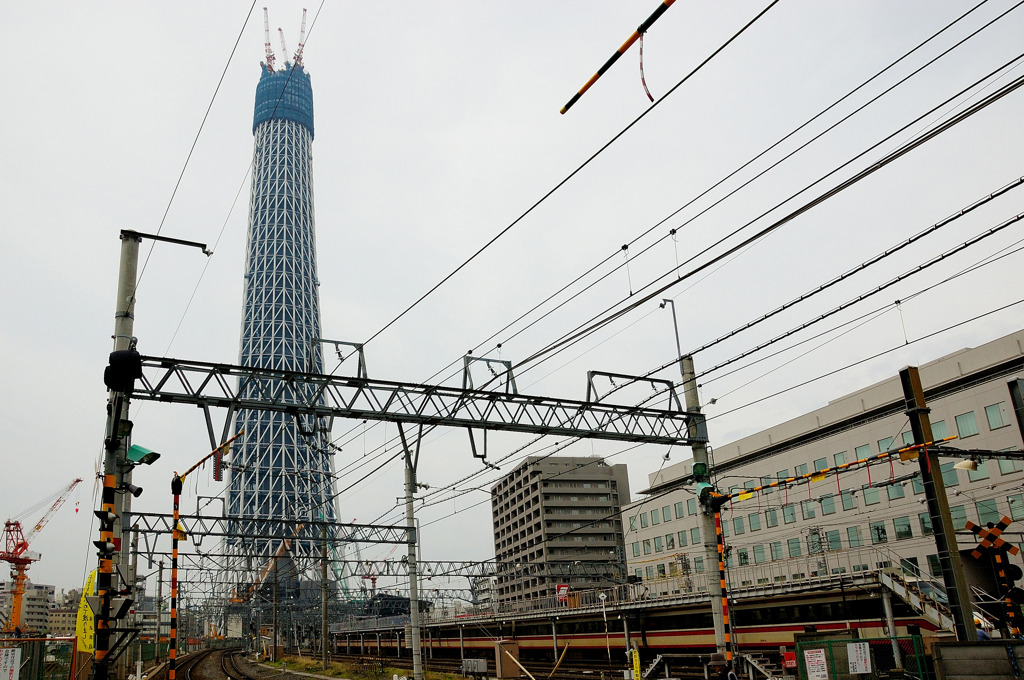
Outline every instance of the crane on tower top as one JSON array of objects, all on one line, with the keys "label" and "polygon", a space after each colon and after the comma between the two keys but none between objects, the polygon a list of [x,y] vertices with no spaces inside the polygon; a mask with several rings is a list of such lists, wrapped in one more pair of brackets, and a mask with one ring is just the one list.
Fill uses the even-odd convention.
[{"label": "crane on tower top", "polygon": [[270,39],[269,18],[267,6],[263,8],[264,14],[265,51],[265,63],[267,71],[273,73],[274,69],[275,55],[271,47]]},{"label": "crane on tower top", "polygon": [[298,46],[298,47],[293,57],[293,61],[296,66],[302,66],[302,57],[304,46],[306,31],[306,21],[307,11],[304,7],[302,17]]},{"label": "crane on tower top", "polygon": [[[282,53],[284,54],[286,59],[287,59],[288,50],[286,44],[283,29],[279,27],[278,30],[280,41]],[[286,68],[288,64],[286,60]]]},{"label": "crane on tower top", "polygon": [[[27,579],[26,570],[31,563],[39,560],[41,556],[37,553],[27,551],[31,542],[47,524],[52,516],[64,503],[72,491],[82,482],[82,478],[77,478],[54,495],[41,501],[42,505],[53,500],[49,507],[26,535],[19,519],[10,519],[5,522],[3,547],[0,551],[0,561],[5,561],[11,564],[11,575],[14,582],[13,599],[11,614],[3,630],[4,633],[12,633],[20,629],[22,602]],[[21,514],[27,514],[31,509]]]}]

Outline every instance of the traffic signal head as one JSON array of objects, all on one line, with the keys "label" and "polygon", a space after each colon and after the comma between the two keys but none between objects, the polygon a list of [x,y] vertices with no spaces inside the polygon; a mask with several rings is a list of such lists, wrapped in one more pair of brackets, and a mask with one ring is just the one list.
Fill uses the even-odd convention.
[{"label": "traffic signal head", "polygon": [[692,466],[692,472],[693,476],[699,480],[707,477],[708,471],[707,463],[701,462],[695,462]]}]

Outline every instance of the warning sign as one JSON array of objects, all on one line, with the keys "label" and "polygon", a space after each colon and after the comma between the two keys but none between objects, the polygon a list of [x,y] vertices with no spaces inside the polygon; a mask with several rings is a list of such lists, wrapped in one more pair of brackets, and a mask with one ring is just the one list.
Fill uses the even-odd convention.
[{"label": "warning sign", "polygon": [[807,680],[829,680],[828,667],[825,650],[823,649],[809,649],[804,651],[804,661],[806,669],[806,676]]},{"label": "warning sign", "polygon": [[865,642],[848,643],[847,646],[849,669],[850,674],[868,674],[872,672],[870,654],[869,643]]},{"label": "warning sign", "polygon": [[0,650],[0,680],[19,680],[21,663],[21,648],[4,648]]},{"label": "warning sign", "polygon": [[564,603],[568,601],[569,585],[565,584],[557,584],[556,589],[557,601],[560,603]]}]

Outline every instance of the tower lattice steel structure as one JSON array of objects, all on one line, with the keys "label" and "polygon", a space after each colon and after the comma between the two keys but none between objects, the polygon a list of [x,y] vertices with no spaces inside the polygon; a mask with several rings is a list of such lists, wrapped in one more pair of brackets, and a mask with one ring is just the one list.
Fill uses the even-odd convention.
[{"label": "tower lattice steel structure", "polygon": [[[239,363],[245,366],[321,373],[320,320],[315,242],[311,145],[314,137],[312,90],[309,77],[301,63],[287,63],[281,71],[264,64],[256,92],[253,127],[254,147]],[[332,492],[332,462],[327,432],[319,424],[282,413],[241,409],[234,418],[236,431],[245,429],[243,441],[232,450],[226,514],[233,516],[303,520],[318,519],[336,521]],[[263,380],[240,386],[241,391],[251,396],[284,393],[285,401],[309,399],[295,392],[301,388],[281,381]],[[235,541],[235,549],[250,556],[270,556],[280,544],[253,536],[253,540]]]}]

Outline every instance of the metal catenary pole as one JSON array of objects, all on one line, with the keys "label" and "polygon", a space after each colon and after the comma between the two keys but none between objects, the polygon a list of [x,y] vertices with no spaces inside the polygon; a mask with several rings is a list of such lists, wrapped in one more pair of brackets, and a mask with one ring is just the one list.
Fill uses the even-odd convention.
[{"label": "metal catenary pole", "polygon": [[410,447],[400,423],[399,431],[405,455],[405,504],[407,527],[411,540],[408,545],[408,561],[410,624],[411,634],[409,642],[412,655],[414,680],[423,680],[420,620],[418,590],[417,537],[414,510],[414,495],[416,487],[416,469],[418,461],[420,438],[417,438],[415,454]]}]

